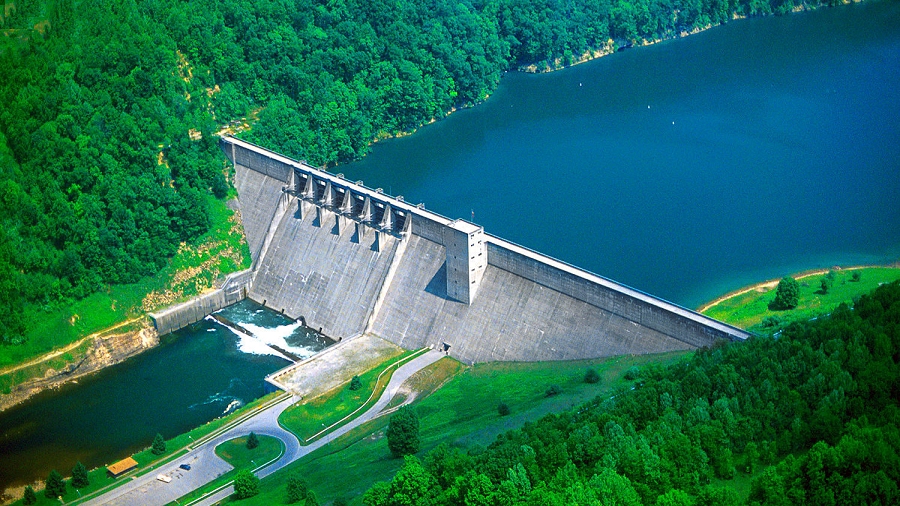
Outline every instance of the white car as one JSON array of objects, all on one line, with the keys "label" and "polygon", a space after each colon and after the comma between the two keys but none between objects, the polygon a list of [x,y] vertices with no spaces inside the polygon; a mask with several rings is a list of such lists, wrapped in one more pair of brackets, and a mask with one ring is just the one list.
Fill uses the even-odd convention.
[{"label": "white car", "polygon": [[165,483],[170,483],[172,480],[172,478],[163,474],[159,474],[156,478],[158,480]]}]

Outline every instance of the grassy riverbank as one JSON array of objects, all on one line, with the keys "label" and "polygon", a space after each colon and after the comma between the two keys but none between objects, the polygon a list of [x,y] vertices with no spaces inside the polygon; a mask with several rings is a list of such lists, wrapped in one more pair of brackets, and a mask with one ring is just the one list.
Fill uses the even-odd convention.
[{"label": "grassy riverbank", "polygon": [[[199,238],[195,244],[182,244],[178,252],[164,269],[156,275],[128,285],[110,285],[106,289],[63,308],[49,309],[32,315],[26,341],[20,345],[0,347],[0,393],[7,393],[14,387],[36,377],[43,377],[50,368],[59,371],[81,360],[90,347],[88,341],[110,329],[114,329],[124,323],[147,326],[146,313],[190,298],[211,288],[228,273],[248,268],[250,264],[249,250],[243,236],[243,231],[234,211],[228,208],[224,201],[208,197],[212,224],[210,231]],[[21,371],[27,362],[29,371]]]},{"label": "grassy riverbank", "polygon": [[[266,395],[249,403],[233,413],[213,420],[201,426],[166,440],[166,451],[160,455],[155,455],[149,447],[131,456],[138,464],[137,468],[116,479],[110,478],[105,466],[89,471],[90,486],[78,490],[74,489],[67,478],[66,494],[61,498],[64,504],[78,504],[97,496],[125,483],[131,478],[155,472],[161,466],[186,454],[189,448],[212,438],[270,405],[283,399],[284,393],[279,392]],[[37,505],[61,504],[59,500],[46,498],[43,492],[43,479],[34,485],[38,500]],[[23,486],[11,491],[14,496],[21,496]],[[72,473],[67,469],[57,469],[65,477]],[[21,499],[11,504],[18,505],[24,504]],[[262,435],[259,440],[262,444]]]},{"label": "grassy riverbank", "polygon": [[769,307],[774,297],[778,280],[771,280],[750,286],[718,299],[700,309],[703,314],[751,331],[765,331],[795,321],[808,320],[816,316],[829,313],[841,303],[851,304],[855,298],[870,292],[878,286],[900,279],[900,267],[853,267],[833,270],[834,280],[832,285],[826,293],[821,290],[821,281],[829,271],[823,270],[796,274],[792,276],[800,282],[800,295],[798,307],[790,310],[774,310]]}]

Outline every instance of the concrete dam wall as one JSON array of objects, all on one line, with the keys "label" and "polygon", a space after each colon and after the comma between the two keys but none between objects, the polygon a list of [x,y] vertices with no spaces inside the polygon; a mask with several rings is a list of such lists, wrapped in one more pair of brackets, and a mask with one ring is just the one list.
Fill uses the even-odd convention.
[{"label": "concrete dam wall", "polygon": [[686,349],[708,345],[718,339],[746,339],[747,332],[485,233],[482,227],[465,221],[450,219],[367,187],[234,138],[223,138],[221,147],[235,166],[241,213],[254,262],[247,296],[293,318],[304,318],[308,325],[334,338],[369,332],[407,348],[427,346],[448,350],[449,354],[467,363],[497,360],[535,361],[592,358],[628,353],[647,353]]}]

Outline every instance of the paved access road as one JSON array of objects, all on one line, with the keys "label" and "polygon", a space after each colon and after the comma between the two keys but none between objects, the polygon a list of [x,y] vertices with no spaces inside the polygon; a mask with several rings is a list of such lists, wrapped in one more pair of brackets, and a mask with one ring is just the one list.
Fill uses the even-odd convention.
[{"label": "paved access road", "polygon": [[[415,358],[395,371],[386,389],[374,406],[359,416],[307,446],[302,446],[294,435],[278,426],[278,418],[285,409],[297,402],[300,398],[292,397],[270,407],[215,438],[193,449],[189,454],[144,476],[138,478],[84,504],[92,506],[106,505],[125,506],[162,506],[212,481],[233,468],[215,454],[215,447],[225,441],[248,434],[252,431],[260,435],[278,437],[285,444],[285,453],[273,464],[259,471],[256,475],[261,478],[271,474],[366,422],[378,417],[397,392],[402,384],[414,374],[442,358],[445,354],[432,350]],[[196,504],[211,505],[233,494],[234,487],[230,486]],[[155,479],[160,473],[173,478],[169,484]],[[177,467],[183,463],[190,463],[191,471],[183,471]]]}]

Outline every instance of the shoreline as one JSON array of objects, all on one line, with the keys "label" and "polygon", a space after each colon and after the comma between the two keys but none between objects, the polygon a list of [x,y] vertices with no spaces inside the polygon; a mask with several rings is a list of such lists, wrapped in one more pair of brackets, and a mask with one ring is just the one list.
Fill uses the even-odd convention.
[{"label": "shoreline", "polygon": [[[630,45],[618,47],[612,39],[608,40],[604,47],[587,50],[569,64],[561,64],[559,57],[555,59],[552,66],[545,64],[541,69],[536,62],[519,66],[514,70],[525,73],[538,74],[550,73],[562,70],[619,52],[624,49],[644,47],[667,41],[680,39],[728,24],[726,23],[711,24],[700,27],[696,27],[689,31],[683,31],[677,32],[670,36],[656,39],[643,39],[634,42]],[[808,5],[804,4],[793,8],[789,14],[793,14],[814,11],[822,7],[832,7],[828,4]],[[728,22],[738,21],[758,17],[777,16],[773,13],[755,16],[745,16],[734,13]],[[866,0],[842,0],[842,5],[862,3]]]},{"label": "shoreline", "polygon": [[[568,64],[561,64],[559,57],[553,61],[553,66],[543,62],[543,67],[538,66],[542,63],[534,62],[512,67],[508,70],[502,72],[493,91],[488,93],[478,101],[469,104],[455,105],[439,117],[432,117],[427,121],[408,130],[395,133],[379,132],[366,144],[369,148],[384,140],[398,139],[415,134],[419,129],[443,120],[458,111],[473,108],[488,101],[502,79],[502,75],[508,72],[520,72],[528,74],[546,74],[564,70],[585,63],[617,53],[626,46],[618,47],[613,39],[609,39],[603,47],[588,49]],[[680,39],[722,26],[728,23],[720,23],[696,27],[689,31],[676,32],[673,36],[656,39],[642,39],[638,42],[633,43],[633,48],[645,47],[667,41]],[[803,5],[795,7],[789,14],[811,12],[830,5]],[[365,158],[368,153],[349,161],[330,163],[326,164],[326,170],[355,162]],[[742,16],[734,14],[729,22],[751,19],[751,16]],[[842,5],[856,4],[865,2],[865,0],[842,0]],[[755,17],[767,17],[777,15],[773,13]],[[252,121],[246,130],[252,130]]]},{"label": "shoreline", "polygon": [[702,313],[725,301],[752,291],[760,291],[764,289],[770,290],[775,288],[780,280],[784,277],[792,277],[796,280],[807,278],[813,276],[825,274],[830,271],[849,271],[870,268],[888,268],[897,267],[898,263],[891,264],[871,265],[857,265],[844,267],[840,266],[836,266],[829,268],[821,268],[808,270],[793,274],[788,274],[780,278],[771,279],[745,286],[727,293],[699,306],[695,311]]},{"label": "shoreline", "polygon": [[[159,337],[154,329],[139,317],[121,322],[113,326],[84,337],[62,348],[57,349],[18,365],[8,367],[2,374],[7,375],[32,367],[36,368],[47,367],[44,371],[10,387],[10,392],[0,395],[0,414],[47,390],[53,390],[114,365],[121,363],[143,352],[155,347],[159,344]],[[54,367],[49,364],[52,360],[82,347],[86,348],[66,362],[63,366]],[[137,327],[120,331],[121,327],[126,327],[133,324]]]}]

